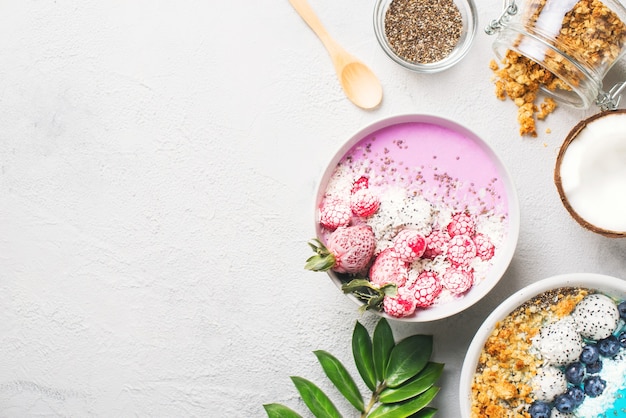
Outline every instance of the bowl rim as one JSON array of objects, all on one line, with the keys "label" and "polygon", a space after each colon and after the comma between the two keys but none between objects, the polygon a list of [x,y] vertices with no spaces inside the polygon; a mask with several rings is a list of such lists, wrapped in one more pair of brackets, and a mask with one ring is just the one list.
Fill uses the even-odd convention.
[{"label": "bowl rim", "polygon": [[474,0],[452,0],[456,4],[462,4],[467,7],[462,13],[467,15],[467,24],[463,23],[466,28],[465,37],[453,50],[451,54],[439,61],[425,64],[411,62],[403,59],[392,49],[386,39],[384,28],[384,22],[386,11],[389,4],[394,0],[377,0],[374,7],[373,22],[375,35],[379,45],[388,57],[403,67],[417,73],[434,73],[446,70],[454,66],[466,56],[474,42],[478,29],[478,11]]},{"label": "bowl rim", "polygon": [[613,295],[618,293],[626,298],[626,281],[618,277],[603,274],[579,272],[561,274],[545,278],[520,289],[501,302],[482,323],[469,345],[462,365],[459,383],[459,397],[461,418],[471,418],[471,386],[475,370],[480,354],[486,340],[493,330],[496,323],[504,318],[529,299],[546,291],[563,287],[586,287]]},{"label": "bowl rim", "polygon": [[[461,298],[456,300],[452,309],[448,306],[444,309],[440,307],[436,307],[420,310],[419,315],[412,315],[408,317],[400,318],[393,317],[383,312],[371,311],[377,315],[393,321],[408,322],[429,322],[449,317],[469,308],[488,294],[502,278],[510,265],[518,243],[520,227],[520,206],[517,191],[510,172],[490,145],[474,132],[460,123],[446,117],[425,113],[406,113],[384,117],[358,130],[346,141],[340,146],[326,166],[316,188],[313,210],[314,231],[317,238],[321,238],[318,216],[318,209],[327,184],[337,165],[348,151],[357,143],[369,135],[382,129],[399,124],[415,122],[433,124],[453,130],[474,141],[489,156],[500,172],[500,178],[505,186],[508,208],[508,230],[499,255],[483,281],[479,285],[472,289]],[[341,292],[341,282],[335,272],[329,270],[327,274]],[[362,302],[353,295],[345,295],[359,306],[364,306]]]}]

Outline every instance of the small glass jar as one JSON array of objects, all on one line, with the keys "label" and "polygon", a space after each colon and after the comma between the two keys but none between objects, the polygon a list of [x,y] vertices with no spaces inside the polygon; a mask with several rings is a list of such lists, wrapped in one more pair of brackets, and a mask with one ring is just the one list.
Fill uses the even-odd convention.
[{"label": "small glass jar", "polygon": [[494,53],[501,60],[507,58],[508,53],[528,58],[546,69],[561,81],[550,85],[541,84],[542,91],[560,102],[578,108],[586,109],[595,104],[605,109],[616,109],[619,101],[619,92],[626,87],[626,82],[618,84],[607,92],[603,91],[603,79],[614,64],[626,54],[626,9],[618,0],[525,0],[519,1],[505,0],[505,9],[501,16],[485,29],[488,34],[498,34],[493,44]]},{"label": "small glass jar", "polygon": [[[374,9],[374,31],[379,44],[385,53],[394,61],[409,70],[419,73],[436,73],[450,68],[460,61],[468,52],[473,42],[477,29],[477,11],[473,0],[432,0],[424,2],[413,2],[409,0],[377,0]],[[459,19],[455,42],[449,50],[437,57],[437,50],[445,44],[446,28],[455,13]],[[422,60],[418,56],[412,57],[397,48],[400,43],[409,49],[413,48],[425,51],[426,55],[433,51],[433,57],[422,57],[428,59]],[[403,22],[394,22],[394,12],[401,12],[402,16],[396,18]],[[420,38],[420,31],[430,32],[428,37]],[[440,38],[427,40],[434,34]],[[398,38],[392,40],[390,36]]]}]

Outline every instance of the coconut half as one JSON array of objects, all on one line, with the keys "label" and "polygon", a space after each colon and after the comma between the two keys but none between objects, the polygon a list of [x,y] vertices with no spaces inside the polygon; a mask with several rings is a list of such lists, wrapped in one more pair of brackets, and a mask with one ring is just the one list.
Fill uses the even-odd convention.
[{"label": "coconut half", "polygon": [[626,238],[626,109],[602,112],[582,121],[574,127],[568,135],[557,156],[554,179],[561,200],[567,210],[578,223],[587,229],[605,236],[615,238]]}]

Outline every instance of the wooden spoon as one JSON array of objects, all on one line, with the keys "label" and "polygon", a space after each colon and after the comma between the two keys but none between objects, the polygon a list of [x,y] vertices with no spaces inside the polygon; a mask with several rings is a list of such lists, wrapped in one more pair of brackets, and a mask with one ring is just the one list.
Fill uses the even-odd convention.
[{"label": "wooden spoon", "polygon": [[303,19],[316,34],[320,39],[329,53],[342,87],[347,97],[356,105],[365,109],[372,109],[379,105],[382,99],[382,87],[376,75],[363,63],[348,53],[338,44],[333,39],[328,33],[306,0],[288,0]]}]

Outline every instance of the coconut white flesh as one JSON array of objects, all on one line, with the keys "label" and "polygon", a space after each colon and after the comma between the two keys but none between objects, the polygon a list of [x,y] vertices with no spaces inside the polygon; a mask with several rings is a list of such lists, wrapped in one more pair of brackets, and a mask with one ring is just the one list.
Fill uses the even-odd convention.
[{"label": "coconut white flesh", "polygon": [[560,168],[561,183],[566,199],[577,214],[591,224],[603,229],[621,232],[626,231],[626,165],[626,114],[616,113],[599,118],[588,124],[569,145],[563,156]]}]

